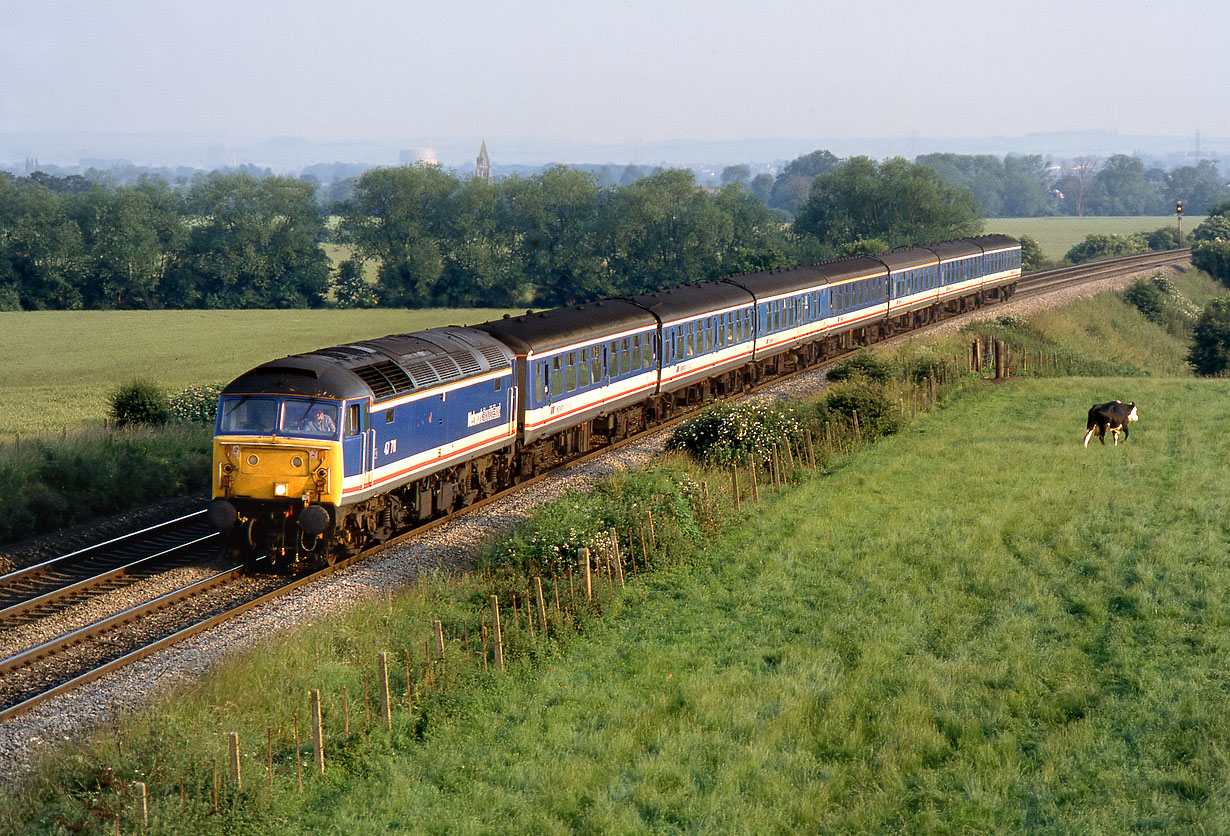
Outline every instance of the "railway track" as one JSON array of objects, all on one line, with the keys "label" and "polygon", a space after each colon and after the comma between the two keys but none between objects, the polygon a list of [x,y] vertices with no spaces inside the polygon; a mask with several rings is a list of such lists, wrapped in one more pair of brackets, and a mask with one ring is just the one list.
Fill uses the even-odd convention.
[{"label": "railway track", "polygon": [[[585,462],[688,418],[690,412],[624,440],[599,447],[578,458],[574,458],[512,488],[445,517],[438,518],[337,564],[295,579],[253,573],[250,567],[230,566],[173,591],[29,647],[0,661],[0,721],[15,717],[54,695],[71,690],[363,559],[376,552],[505,498],[508,494],[551,477],[562,468]],[[168,560],[200,560],[203,552],[217,552],[216,539],[202,533],[203,513],[180,518],[0,578],[0,636],[83,599],[147,575],[168,569]],[[1015,298],[1029,298],[1090,281],[1187,262],[1190,250],[1174,250],[1043,272],[1022,279]],[[766,387],[814,370],[810,368],[766,382]],[[162,570],[153,569],[163,559]]]},{"label": "railway track", "polygon": [[217,551],[217,534],[208,526],[203,511],[172,519],[41,563],[0,576],[0,632],[40,619],[92,597],[116,590],[169,569],[198,563],[204,555]]},{"label": "railway track", "polygon": [[1059,268],[1030,274],[1019,281],[1015,299],[1030,298],[1077,285],[1113,277],[1125,273],[1132,273],[1190,262],[1191,248],[1173,250],[1133,255],[1092,263]]}]

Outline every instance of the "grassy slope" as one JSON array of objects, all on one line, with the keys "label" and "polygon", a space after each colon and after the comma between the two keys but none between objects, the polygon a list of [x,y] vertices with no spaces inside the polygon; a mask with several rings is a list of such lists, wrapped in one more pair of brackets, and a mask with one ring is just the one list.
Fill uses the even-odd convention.
[{"label": "grassy slope", "polygon": [[[971,399],[860,456],[841,471],[761,507],[689,573],[656,581],[631,618],[598,630],[545,671],[503,691],[461,699],[452,722],[436,727],[412,758],[385,758],[308,816],[321,830],[343,830],[367,817],[453,832],[805,831],[810,832],[1106,832],[1230,828],[1230,709],[1226,704],[1230,574],[1223,557],[1230,526],[1220,461],[1230,452],[1229,383],[1132,380],[1015,383]],[[1108,391],[1141,402],[1142,424],[1125,447],[1079,447],[1086,404]]]},{"label": "grassy slope", "polygon": [[225,382],[265,360],[344,342],[442,325],[478,322],[501,315],[504,310],[453,310],[115,311],[0,313],[0,329],[6,349],[0,371],[0,435],[60,430],[64,426],[99,425],[107,413],[106,396],[118,386],[140,376],[172,390],[196,384]]},{"label": "grassy slope", "polygon": [[[285,777],[271,798],[263,788],[261,706],[271,699],[286,716],[303,690],[324,681],[333,709],[325,721],[338,731],[336,664],[325,659],[368,659],[390,621],[381,604],[287,642],[298,653],[270,652],[225,666],[200,689],[157,709],[159,748],[172,762],[147,774],[173,785],[176,763],[197,762],[195,793],[208,794],[208,751],[224,752],[226,730],[248,727],[253,787],[232,813],[180,815],[176,785],[159,799],[156,832],[574,832],[1071,833],[1224,831],[1230,827],[1230,709],[1224,660],[1230,651],[1230,570],[1224,559],[1230,516],[1221,463],[1230,453],[1229,381],[1101,378],[987,384],[899,435],[861,452],[834,472],[759,505],[688,568],[639,586],[618,619],[597,625],[537,667],[474,684],[433,702],[414,730],[398,722],[392,750],[376,735],[332,755],[326,781],[310,780],[302,803]],[[1142,420],[1125,446],[1079,446],[1090,401],[1114,395],[1141,403]],[[130,753],[148,736],[139,719],[125,735]],[[429,624],[429,607],[413,617]]]},{"label": "grassy slope", "polygon": [[[985,220],[984,229],[985,233],[1001,233],[1015,236],[1026,235],[1035,239],[1042,248],[1045,258],[1056,261],[1062,259],[1071,247],[1084,240],[1087,235],[1096,233],[1126,235],[1137,232],[1151,232],[1162,227],[1176,227],[1176,218],[1172,216],[1116,217],[1064,217],[1039,218],[995,218]],[[1205,216],[1184,216],[1183,225],[1185,235],[1196,228]]]}]

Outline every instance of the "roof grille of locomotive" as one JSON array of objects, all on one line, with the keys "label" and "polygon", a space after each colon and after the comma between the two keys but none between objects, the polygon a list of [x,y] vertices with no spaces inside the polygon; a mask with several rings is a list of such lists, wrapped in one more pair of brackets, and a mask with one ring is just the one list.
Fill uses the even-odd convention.
[{"label": "roof grille of locomotive", "polygon": [[455,351],[449,353],[449,357],[456,362],[463,375],[473,375],[482,372],[482,367],[472,353],[468,351]]},{"label": "roof grille of locomotive", "polygon": [[424,360],[418,360],[408,365],[408,370],[410,374],[419,386],[424,386],[440,382],[440,377],[433,367]]},{"label": "roof grille of locomotive", "polygon": [[484,344],[478,348],[479,351],[489,364],[492,370],[508,367],[510,365],[505,355],[495,345]]}]

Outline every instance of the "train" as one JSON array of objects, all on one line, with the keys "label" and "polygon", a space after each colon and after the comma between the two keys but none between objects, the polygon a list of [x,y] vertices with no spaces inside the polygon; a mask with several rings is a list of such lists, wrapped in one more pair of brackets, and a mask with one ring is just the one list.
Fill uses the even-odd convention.
[{"label": "train", "polygon": [[213,443],[212,495],[206,515],[234,557],[271,556],[279,566],[330,565],[415,526],[480,501],[586,452],[677,417],[684,412],[850,350],[1010,297],[1021,274],[1021,244],[1007,235],[986,235],[815,264],[737,275],[657,291],[505,317],[467,327],[449,326],[338,345],[267,362],[230,381],[220,394]]}]

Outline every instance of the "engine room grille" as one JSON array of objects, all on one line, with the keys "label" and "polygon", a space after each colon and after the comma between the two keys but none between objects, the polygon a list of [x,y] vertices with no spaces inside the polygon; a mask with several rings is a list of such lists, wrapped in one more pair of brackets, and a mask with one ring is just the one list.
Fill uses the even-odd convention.
[{"label": "engine room grille", "polygon": [[497,369],[504,368],[510,365],[505,355],[497,348],[491,345],[482,345],[478,350],[487,361],[492,369]]},{"label": "engine room grille", "polygon": [[456,362],[463,375],[474,375],[480,373],[482,369],[476,358],[469,351],[458,351],[454,352],[450,352],[449,357]]},{"label": "engine room grille", "polygon": [[376,398],[380,399],[410,391],[415,388],[415,382],[401,367],[389,360],[385,360],[374,364],[355,368],[354,372],[368,384]]}]

